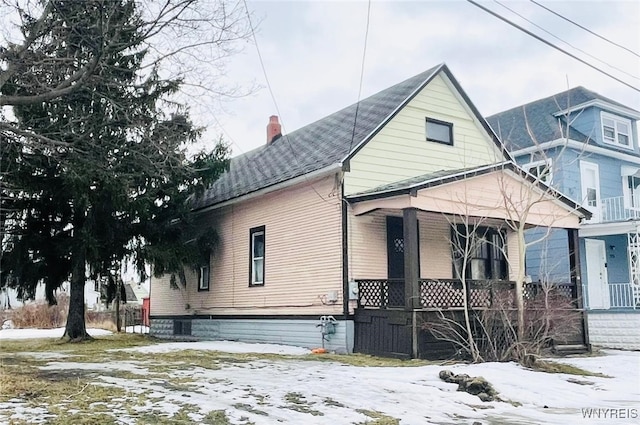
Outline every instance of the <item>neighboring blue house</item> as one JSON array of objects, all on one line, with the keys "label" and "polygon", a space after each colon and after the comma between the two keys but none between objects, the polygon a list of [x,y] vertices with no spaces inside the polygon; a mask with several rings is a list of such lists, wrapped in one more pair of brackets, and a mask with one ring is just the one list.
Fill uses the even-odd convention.
[{"label": "neighboring blue house", "polygon": [[[595,345],[619,348],[640,349],[640,152],[637,127],[640,112],[584,88],[579,87],[490,116],[487,120],[523,168],[573,199],[580,201],[594,216],[588,221],[584,222],[579,231],[584,302],[587,312],[590,342]],[[533,281],[568,282],[570,274],[569,260],[566,254],[569,242],[565,231],[557,231],[545,237],[545,229],[532,229],[527,236],[529,240],[543,237],[543,241],[528,248],[526,260],[527,270]]]}]

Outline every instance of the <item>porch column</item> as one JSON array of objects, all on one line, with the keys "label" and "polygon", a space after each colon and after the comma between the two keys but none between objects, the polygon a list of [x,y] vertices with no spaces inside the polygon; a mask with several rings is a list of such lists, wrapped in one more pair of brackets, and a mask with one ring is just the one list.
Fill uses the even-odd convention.
[{"label": "porch column", "polygon": [[417,209],[413,208],[403,209],[403,227],[404,249],[404,268],[405,290],[405,309],[410,310],[420,307],[419,294],[419,247],[418,232]]},{"label": "porch column", "polygon": [[569,259],[571,279],[571,283],[575,285],[577,298],[576,303],[577,308],[581,310],[583,338],[585,346],[590,347],[588,328],[588,321],[584,305],[583,291],[581,275],[580,255],[578,229],[566,229],[568,237]]},{"label": "porch column", "polygon": [[583,292],[581,274],[578,231],[577,229],[566,229],[568,237],[569,259],[571,283],[576,286],[577,307],[581,309],[583,308]]}]

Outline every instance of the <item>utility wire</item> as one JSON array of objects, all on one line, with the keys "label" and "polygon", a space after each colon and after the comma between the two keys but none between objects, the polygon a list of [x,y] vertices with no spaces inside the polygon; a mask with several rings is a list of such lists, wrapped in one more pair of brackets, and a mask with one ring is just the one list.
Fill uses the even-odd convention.
[{"label": "utility wire", "polygon": [[358,95],[354,120],[351,138],[349,148],[349,152],[351,152],[354,140],[360,103],[362,90],[365,63],[367,47],[368,36],[369,30],[370,17],[371,5],[371,0],[368,1],[366,24],[363,52],[362,57],[360,78]]},{"label": "utility wire", "polygon": [[530,0],[531,2],[544,9],[548,11],[558,17],[566,21],[571,23],[576,26],[603,40],[608,42],[613,45],[618,47],[640,58],[640,54],[632,50],[605,37],[600,35],[578,23],[547,7],[541,4],[534,0]]},{"label": "utility wire", "polygon": [[[260,51],[255,31],[247,4],[246,0],[243,0],[243,2],[245,9],[252,36],[256,49],[259,60],[266,82],[269,92],[279,117],[283,121],[273,90],[268,77],[264,63],[263,58]],[[282,127],[284,130],[284,122],[281,122]]]},{"label": "utility wire", "polygon": [[301,171],[302,175],[315,193],[320,199],[326,203],[331,204],[328,200],[323,197],[310,182],[306,173],[298,159],[295,151],[287,134],[285,126],[273,91],[266,70],[260,50],[249,10],[247,5],[247,1],[243,0],[244,5],[247,18],[258,56],[259,60],[268,89],[277,113],[280,118],[280,123],[285,136],[281,138],[285,139],[295,161],[297,166]]},{"label": "utility wire", "polygon": [[557,46],[541,37],[522,27],[512,22],[506,18],[472,0],[468,0],[466,1],[490,14],[536,39],[545,44],[584,64],[593,69],[632,89],[640,93],[640,89],[616,77],[592,64]]},{"label": "utility wire", "polygon": [[532,25],[558,40],[564,43],[574,49],[605,65],[622,73],[632,78],[640,80],[640,77],[629,73],[605,61],[600,59],[562,39],[534,22],[530,20],[526,17],[498,0],[494,0],[494,2],[513,13]]}]

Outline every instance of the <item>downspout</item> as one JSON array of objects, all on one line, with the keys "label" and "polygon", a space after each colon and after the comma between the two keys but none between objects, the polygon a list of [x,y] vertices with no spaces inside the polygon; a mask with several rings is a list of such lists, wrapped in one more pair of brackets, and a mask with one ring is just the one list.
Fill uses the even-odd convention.
[{"label": "downspout", "polygon": [[341,219],[342,241],[342,280],[343,302],[343,313],[345,320],[349,317],[349,273],[348,250],[348,206],[346,201],[344,198],[344,181],[341,184],[340,198],[341,206]]}]

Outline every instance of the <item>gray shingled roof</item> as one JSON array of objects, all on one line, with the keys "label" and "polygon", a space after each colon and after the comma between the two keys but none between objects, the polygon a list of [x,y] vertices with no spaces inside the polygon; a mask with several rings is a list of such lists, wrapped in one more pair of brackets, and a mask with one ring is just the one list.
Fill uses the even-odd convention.
[{"label": "gray shingled roof", "polygon": [[[631,109],[624,105],[579,86],[564,92],[504,111],[486,118],[487,121],[509,150],[514,151],[534,145],[534,140],[541,143],[558,139],[567,136],[566,123],[562,122],[562,129],[558,124],[558,118],[554,114],[593,100],[600,100],[627,109]],[[569,126],[568,135],[570,139],[587,143],[594,143],[588,136]],[[527,124],[530,126],[532,136],[527,129]]]},{"label": "gray shingled roof", "polygon": [[231,159],[230,168],[198,199],[193,202],[194,211],[232,199],[341,162],[355,148],[417,90],[433,77],[444,65],[439,65],[424,72],[362,100],[359,105],[354,140],[351,144],[356,108],[354,104],[280,138],[268,144]]},{"label": "gray shingled roof", "polygon": [[125,284],[124,286],[126,297],[126,299],[127,303],[136,302],[138,301],[137,297],[133,289],[131,284]]}]

